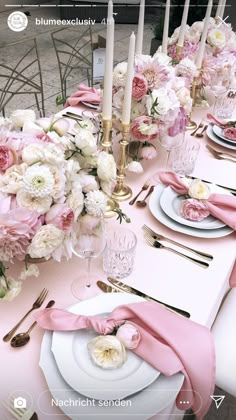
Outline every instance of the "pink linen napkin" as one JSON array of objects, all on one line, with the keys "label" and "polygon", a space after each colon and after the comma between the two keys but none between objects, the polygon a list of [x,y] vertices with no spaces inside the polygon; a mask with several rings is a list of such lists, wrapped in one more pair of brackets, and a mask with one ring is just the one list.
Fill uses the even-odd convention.
[{"label": "pink linen napkin", "polygon": [[[236,230],[236,197],[232,195],[218,194],[211,194],[208,199],[202,200],[207,207],[211,215],[222,221],[234,230]],[[174,189],[177,193],[182,194],[188,194],[188,188],[181,180],[177,174],[170,172],[160,172],[159,177],[160,181],[165,185],[169,186]]]},{"label": "pink linen napkin", "polygon": [[77,87],[78,90],[68,98],[64,106],[65,107],[78,105],[81,101],[88,102],[94,104],[100,104],[101,100],[101,96],[98,90],[94,88],[86,86],[87,85],[81,84]]},{"label": "pink linen napkin", "polygon": [[77,315],[61,309],[45,309],[38,312],[35,317],[39,325],[45,329],[59,331],[71,331],[86,328],[92,328],[99,334],[105,335],[112,333],[115,326],[123,324],[125,320],[132,322],[138,329],[141,335],[141,339],[138,345],[133,351],[166,376],[170,376],[182,371],[186,379],[176,401],[178,408],[183,409],[182,401],[190,402],[184,405],[184,409],[192,407],[199,420],[201,420],[208,410],[211,403],[210,397],[213,393],[215,384],[215,356],[213,340],[211,333],[208,329],[190,320],[175,314],[158,304],[151,302],[142,302],[120,306],[113,310],[108,318],[103,318],[99,316],[91,316]]},{"label": "pink linen napkin", "polygon": [[207,114],[207,118],[209,122],[216,125],[221,128],[234,127],[236,126],[236,121],[231,121],[219,120],[215,118],[212,114]]},{"label": "pink linen napkin", "polygon": [[233,270],[230,277],[229,283],[231,288],[236,287],[236,262],[235,262]]}]

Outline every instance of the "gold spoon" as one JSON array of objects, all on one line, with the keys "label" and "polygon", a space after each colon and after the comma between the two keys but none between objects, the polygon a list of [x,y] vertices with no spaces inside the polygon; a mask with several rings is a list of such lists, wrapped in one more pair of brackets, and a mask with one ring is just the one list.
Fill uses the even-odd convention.
[{"label": "gold spoon", "polygon": [[[16,348],[17,347],[21,347],[27,344],[30,340],[30,335],[29,335],[32,330],[37,324],[36,320],[25,333],[19,333],[13,337],[10,343],[12,347]],[[53,300],[49,301],[46,307],[46,308],[50,308],[56,303],[54,302],[56,301]]]},{"label": "gold spoon", "polygon": [[138,207],[145,207],[147,205],[146,200],[148,197],[153,191],[155,186],[153,186],[155,185],[151,186],[148,192],[143,200],[136,201],[138,202],[136,203]]}]

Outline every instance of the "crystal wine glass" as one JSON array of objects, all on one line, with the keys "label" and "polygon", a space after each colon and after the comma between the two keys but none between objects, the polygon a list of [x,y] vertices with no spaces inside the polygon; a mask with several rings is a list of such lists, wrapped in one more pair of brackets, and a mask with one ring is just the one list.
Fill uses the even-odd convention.
[{"label": "crystal wine glass", "polygon": [[181,132],[178,131],[180,130],[175,130],[173,126],[173,120],[172,122],[168,121],[162,121],[160,122],[159,123],[159,136],[158,138],[159,142],[164,149],[166,149],[167,153],[167,158],[165,168],[165,170],[167,170],[169,166],[170,153],[172,149],[175,149],[181,146],[184,140],[185,133],[185,129],[181,130]]},{"label": "crystal wine glass", "polygon": [[87,261],[87,268],[86,272],[79,275],[72,283],[71,288],[73,295],[80,300],[84,300],[97,294],[99,290],[96,285],[96,281],[98,277],[91,273],[91,265],[92,259],[94,259],[101,255],[104,250],[106,246],[105,224],[102,218],[98,218],[92,217],[86,225],[83,221],[84,217],[83,216],[77,226],[76,239],[72,248],[72,251],[74,255]]}]

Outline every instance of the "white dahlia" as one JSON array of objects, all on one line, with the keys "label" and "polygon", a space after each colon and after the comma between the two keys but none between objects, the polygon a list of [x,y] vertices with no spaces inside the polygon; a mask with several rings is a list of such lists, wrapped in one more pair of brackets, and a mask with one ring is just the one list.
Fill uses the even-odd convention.
[{"label": "white dahlia", "polygon": [[107,198],[105,194],[101,191],[90,191],[90,192],[86,194],[86,198],[84,201],[85,206],[88,214],[99,217],[105,212],[107,203]]},{"label": "white dahlia", "polygon": [[23,185],[24,191],[35,197],[44,197],[48,196],[52,193],[54,186],[54,179],[53,175],[50,170],[46,165],[41,165],[35,164],[27,169],[23,177]]}]

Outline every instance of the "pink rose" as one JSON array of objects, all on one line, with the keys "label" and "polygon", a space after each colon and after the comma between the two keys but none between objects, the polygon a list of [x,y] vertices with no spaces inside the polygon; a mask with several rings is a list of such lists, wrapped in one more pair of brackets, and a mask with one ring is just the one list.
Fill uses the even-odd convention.
[{"label": "pink rose", "polygon": [[134,349],[138,346],[141,339],[141,335],[139,331],[134,324],[133,324],[129,322],[125,322],[124,324],[119,327],[117,332],[116,335],[124,345],[127,349]]},{"label": "pink rose", "polygon": [[17,157],[14,151],[8,147],[6,146],[1,145],[0,148],[0,172],[4,173],[7,169],[17,162]]},{"label": "pink rose", "polygon": [[206,205],[201,201],[194,199],[187,199],[182,201],[180,208],[180,214],[183,218],[194,221],[200,221],[204,219],[210,215],[210,213]]},{"label": "pink rose", "polygon": [[93,216],[88,214],[87,214],[79,218],[81,233],[85,235],[91,235],[94,233],[95,229],[99,228],[101,221],[102,220],[98,217]]},{"label": "pink rose", "polygon": [[74,212],[71,208],[66,205],[68,204],[54,204],[46,214],[45,216],[45,220],[46,224],[52,224],[63,231],[63,232],[67,233],[71,231],[73,222],[74,220]]},{"label": "pink rose", "polygon": [[158,125],[152,122],[152,118],[147,116],[141,116],[136,118],[135,118],[131,125],[131,134],[134,139],[141,141],[151,141],[157,138],[158,134]]},{"label": "pink rose", "polygon": [[137,74],[138,75],[135,75],[133,79],[132,90],[132,97],[137,100],[141,100],[147,92],[148,86],[146,79],[141,75]]},{"label": "pink rose", "polygon": [[143,146],[139,152],[139,158],[143,158],[144,159],[149,160],[153,159],[157,157],[157,152],[155,148],[156,147],[150,146]]}]

